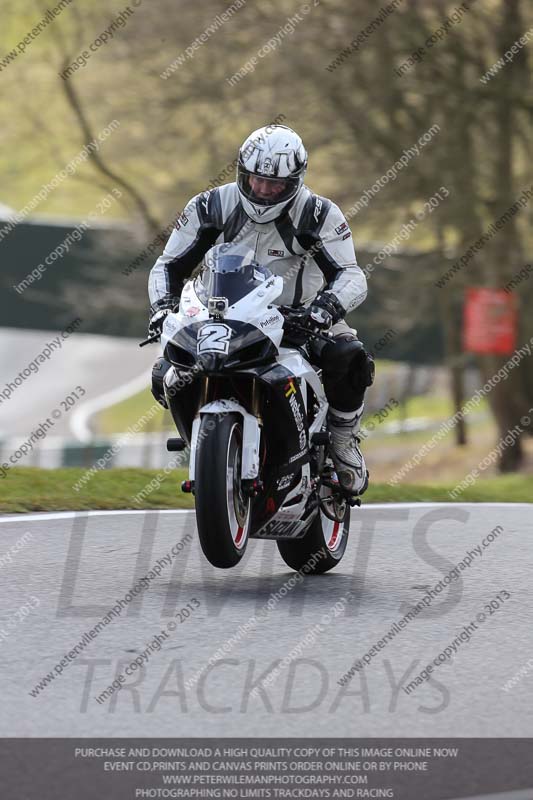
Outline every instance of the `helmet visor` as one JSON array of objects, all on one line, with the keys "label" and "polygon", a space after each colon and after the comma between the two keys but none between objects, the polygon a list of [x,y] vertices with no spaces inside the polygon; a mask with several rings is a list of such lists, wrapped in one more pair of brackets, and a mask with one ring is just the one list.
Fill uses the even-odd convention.
[{"label": "helmet visor", "polygon": [[263,206],[271,206],[288,201],[296,194],[303,180],[303,176],[280,177],[269,177],[251,172],[239,163],[237,170],[237,178],[238,186],[243,195],[252,203]]}]

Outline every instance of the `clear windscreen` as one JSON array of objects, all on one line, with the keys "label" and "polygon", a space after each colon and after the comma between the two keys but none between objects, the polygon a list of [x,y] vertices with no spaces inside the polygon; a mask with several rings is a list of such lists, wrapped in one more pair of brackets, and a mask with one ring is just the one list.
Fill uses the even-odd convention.
[{"label": "clear windscreen", "polygon": [[233,305],[259,286],[265,283],[272,274],[268,269],[258,264],[254,259],[254,252],[248,247],[241,244],[226,243],[214,247],[206,254],[203,267],[195,283],[196,293],[203,304],[207,305],[209,298],[214,297],[226,297],[229,305]]}]

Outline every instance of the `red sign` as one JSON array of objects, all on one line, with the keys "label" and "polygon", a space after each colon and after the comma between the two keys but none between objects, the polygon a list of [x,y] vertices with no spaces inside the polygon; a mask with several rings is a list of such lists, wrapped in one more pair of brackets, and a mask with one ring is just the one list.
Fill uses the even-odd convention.
[{"label": "red sign", "polygon": [[480,354],[497,354],[506,355],[515,351],[516,346],[517,313],[515,297],[501,289],[475,288],[467,289],[464,313],[463,336],[463,348],[467,351]]}]

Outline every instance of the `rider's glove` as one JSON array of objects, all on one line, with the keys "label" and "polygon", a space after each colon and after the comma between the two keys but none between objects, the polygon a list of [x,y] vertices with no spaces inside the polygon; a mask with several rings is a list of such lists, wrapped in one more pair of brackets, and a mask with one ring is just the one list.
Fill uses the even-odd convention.
[{"label": "rider's glove", "polygon": [[161,335],[164,322],[167,316],[172,310],[174,303],[169,303],[163,302],[158,306],[152,307],[152,312],[149,320],[148,331],[149,336]]},{"label": "rider's glove", "polygon": [[344,316],[345,311],[341,304],[334,295],[328,292],[322,291],[317,294],[308,311],[308,321],[311,326],[313,325],[322,330],[327,330],[340,319]]}]

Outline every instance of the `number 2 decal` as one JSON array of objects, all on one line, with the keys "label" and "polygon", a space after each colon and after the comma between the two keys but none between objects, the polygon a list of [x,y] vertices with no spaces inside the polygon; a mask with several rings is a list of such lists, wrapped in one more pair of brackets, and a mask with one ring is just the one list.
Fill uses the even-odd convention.
[{"label": "number 2 decal", "polygon": [[229,350],[229,345],[232,331],[230,327],[221,323],[211,323],[205,325],[200,329],[197,344],[197,352],[200,353],[210,352],[227,354]]}]

